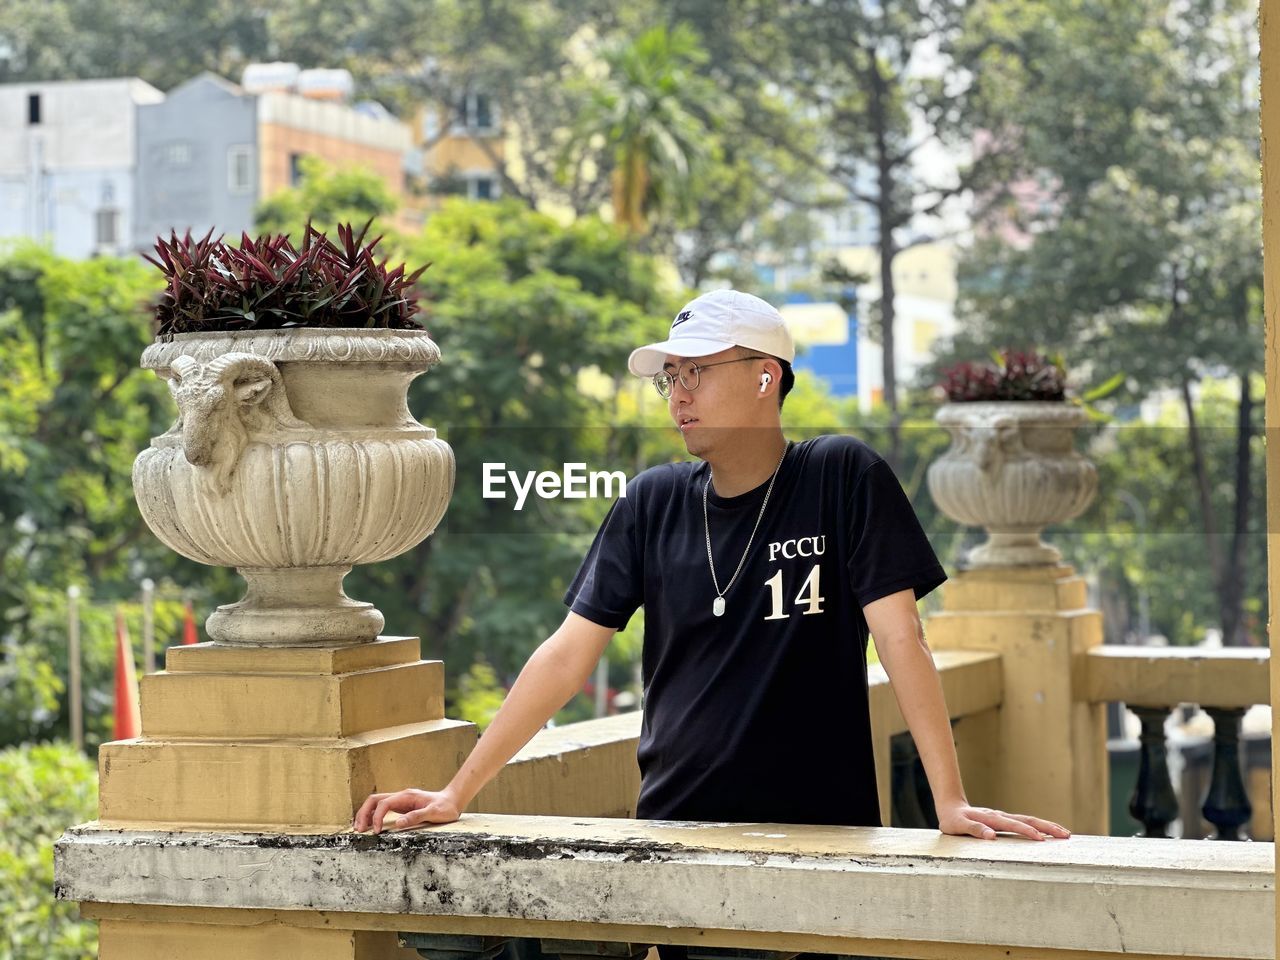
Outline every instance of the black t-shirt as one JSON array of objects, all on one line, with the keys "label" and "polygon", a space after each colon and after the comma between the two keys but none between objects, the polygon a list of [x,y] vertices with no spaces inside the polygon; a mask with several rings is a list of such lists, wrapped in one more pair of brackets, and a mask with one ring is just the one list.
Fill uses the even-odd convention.
[{"label": "black t-shirt", "polygon": [[[905,493],[886,462],[864,443],[849,436],[824,436],[789,445],[748,556],[726,596],[723,617],[712,615],[716,595],[708,565],[702,498],[709,467],[704,461],[660,465],[636,476],[610,510],[564,599],[573,611],[600,625],[621,629],[640,605],[646,610],[643,654],[644,712],[638,755],[642,781],[637,813],[641,818],[865,825],[880,825],[867,692],[866,649],[869,634],[861,606],[889,594],[912,587],[918,599],[947,579]],[[768,486],[767,482],[740,496],[725,499],[708,490],[707,509],[716,574],[722,589],[742,557]]]}]

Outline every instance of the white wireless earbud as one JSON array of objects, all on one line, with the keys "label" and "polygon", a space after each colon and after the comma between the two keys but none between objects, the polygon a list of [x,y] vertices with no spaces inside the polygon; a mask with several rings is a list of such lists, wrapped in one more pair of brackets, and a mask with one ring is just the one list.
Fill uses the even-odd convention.
[{"label": "white wireless earbud", "polygon": [[761,377],[761,383],[760,392],[765,392],[769,383],[771,382],[772,378],[770,374],[766,372]]}]

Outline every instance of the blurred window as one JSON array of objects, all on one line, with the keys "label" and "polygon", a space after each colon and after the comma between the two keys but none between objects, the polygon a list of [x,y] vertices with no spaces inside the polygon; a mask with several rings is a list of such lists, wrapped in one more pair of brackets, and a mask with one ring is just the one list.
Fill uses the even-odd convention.
[{"label": "blurred window", "polygon": [[490,98],[483,94],[477,94],[469,98],[469,106],[468,125],[477,130],[489,130],[493,128]]},{"label": "blurred window", "polygon": [[424,143],[430,144],[440,137],[440,110],[434,106],[428,106],[423,111],[423,128],[422,135]]},{"label": "blurred window", "polygon": [[95,223],[96,245],[100,247],[109,247],[114,248],[118,243],[120,210],[106,208],[95,211]]},{"label": "blurred window", "polygon": [[167,166],[178,167],[188,166],[191,162],[192,154],[190,142],[183,140],[174,140],[163,145],[162,152],[163,161]]},{"label": "blurred window", "polygon": [[496,112],[490,96],[486,94],[470,93],[463,96],[456,107],[456,112],[451,124],[450,133],[454,135],[477,134],[488,134],[497,132]]},{"label": "blurred window", "polygon": [[248,145],[234,145],[228,148],[228,189],[235,194],[243,194],[252,192],[253,180],[253,160],[252,147]]}]

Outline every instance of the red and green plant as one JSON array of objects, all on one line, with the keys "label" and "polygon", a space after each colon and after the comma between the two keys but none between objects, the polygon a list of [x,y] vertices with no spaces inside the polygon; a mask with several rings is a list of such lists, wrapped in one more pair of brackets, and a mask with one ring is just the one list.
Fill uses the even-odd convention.
[{"label": "red and green plant", "polygon": [[950,402],[1002,401],[1065,401],[1066,372],[1061,359],[1030,351],[1005,349],[993,353],[994,362],[962,362],[943,369],[940,386]]},{"label": "red and green plant", "polygon": [[385,259],[379,261],[373,251],[383,237],[364,242],[371,220],[357,234],[351,224],[339,224],[337,244],[308,223],[301,246],[295,249],[287,234],[264,235],[254,239],[243,233],[239,247],[212,238],[212,231],[195,240],[188,231],[183,237],[157,238],[155,248],[159,258],[146,257],[164,273],[167,283],[156,309],[159,336],[167,337],[177,333],[223,330],[270,329],[293,327],[422,328],[414,318],[420,307],[413,287],[426,266],[407,274],[403,264],[389,270]]}]

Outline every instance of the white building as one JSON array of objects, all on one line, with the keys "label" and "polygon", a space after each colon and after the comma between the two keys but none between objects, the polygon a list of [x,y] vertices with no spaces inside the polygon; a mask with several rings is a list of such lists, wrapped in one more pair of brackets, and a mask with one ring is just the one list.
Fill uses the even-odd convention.
[{"label": "white building", "polygon": [[[411,130],[386,112],[364,107],[357,109],[344,102],[351,83],[345,71],[301,70],[293,64],[250,65],[245,71],[256,93],[207,71],[169,91],[165,100],[138,111],[138,182],[142,185],[133,239],[137,250],[149,249],[157,236],[189,230],[197,237],[210,229],[233,238],[254,230],[255,211],[262,200],[300,183],[303,157],[316,157],[332,167],[363,167],[380,177],[398,200],[403,196],[405,158],[411,147]],[[334,223],[316,225],[331,232]]]},{"label": "white building", "polygon": [[99,80],[0,84],[0,239],[29,238],[49,243],[57,254],[75,259],[130,250],[134,227],[137,107],[164,101],[163,93],[140,79],[130,78]]}]

